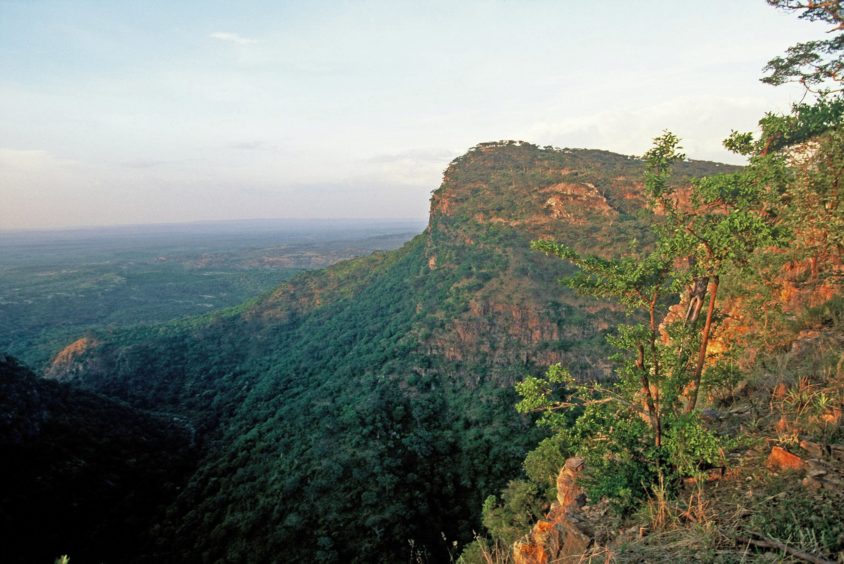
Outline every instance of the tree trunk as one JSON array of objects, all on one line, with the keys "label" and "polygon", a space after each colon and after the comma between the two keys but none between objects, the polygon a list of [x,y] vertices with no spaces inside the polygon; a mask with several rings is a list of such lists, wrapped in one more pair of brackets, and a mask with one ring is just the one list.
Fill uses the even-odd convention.
[{"label": "tree trunk", "polygon": [[638,358],[636,364],[641,373],[640,378],[642,387],[643,403],[648,415],[654,434],[655,445],[658,449],[661,445],[661,426],[659,417],[656,408],[653,395],[651,389],[647,368],[644,361],[644,346],[639,343],[638,350]]},{"label": "tree trunk", "polygon": [[709,287],[709,291],[710,297],[706,319],[702,334],[697,363],[692,379],[689,385],[689,401],[686,408],[686,412],[690,413],[695,409],[700,387],[702,373],[705,362],[714,311],[719,283],[719,275],[711,276]]},{"label": "tree trunk", "polygon": [[693,284],[689,291],[689,303],[685,320],[686,325],[694,324],[698,318],[706,296],[709,277],[705,276],[695,279]]},{"label": "tree trunk", "polygon": [[652,414],[653,418],[652,425],[654,429],[655,437],[655,444],[658,449],[661,445],[661,421],[659,389],[660,369],[660,363],[656,344],[657,336],[657,327],[655,315],[656,304],[658,299],[658,293],[655,291],[649,304],[650,338],[650,345],[653,367],[653,375],[657,383],[654,393],[651,393],[650,384],[650,379],[647,380],[649,396],[651,401],[653,410]]}]

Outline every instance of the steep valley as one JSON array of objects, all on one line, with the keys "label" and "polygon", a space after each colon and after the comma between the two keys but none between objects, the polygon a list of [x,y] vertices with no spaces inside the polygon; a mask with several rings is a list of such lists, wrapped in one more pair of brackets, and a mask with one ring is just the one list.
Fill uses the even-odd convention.
[{"label": "steep valley", "polygon": [[[513,141],[481,144],[451,163],[432,199],[427,229],[398,250],[378,253],[293,277],[263,299],[212,315],[133,329],[91,331],[56,358],[44,375],[70,389],[99,394],[143,412],[174,414],[190,421],[198,434],[194,467],[168,505],[150,519],[145,544],[113,561],[393,562],[416,558],[445,562],[479,530],[483,500],[517,474],[524,455],[542,436],[529,419],[514,412],[514,381],[561,361],[584,380],[608,378],[606,333],[626,315],[618,306],[584,299],[556,283],[571,268],[530,249],[530,240],[552,237],[580,249],[610,257],[625,253],[632,238],[647,243],[652,237],[643,221],[642,161],[603,151],[544,148]],[[730,169],[724,165],[689,160],[676,168],[675,182]],[[21,562],[26,560],[26,545],[11,546]]]}]

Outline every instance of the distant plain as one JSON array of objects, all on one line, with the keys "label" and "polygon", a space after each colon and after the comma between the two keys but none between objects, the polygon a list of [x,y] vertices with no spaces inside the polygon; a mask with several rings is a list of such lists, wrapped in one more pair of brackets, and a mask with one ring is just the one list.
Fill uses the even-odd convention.
[{"label": "distant plain", "polygon": [[375,251],[395,249],[425,228],[420,220],[250,220],[94,228],[57,231],[0,231],[0,349],[16,356],[40,371],[59,350],[89,330],[166,322],[184,317],[200,315],[237,305],[260,296],[297,273]]}]

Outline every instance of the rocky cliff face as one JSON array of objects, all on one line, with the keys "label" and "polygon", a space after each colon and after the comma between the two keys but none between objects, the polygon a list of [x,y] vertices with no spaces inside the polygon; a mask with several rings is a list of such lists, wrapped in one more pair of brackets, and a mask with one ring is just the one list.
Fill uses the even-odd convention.
[{"label": "rocky cliff face", "polygon": [[[540,148],[524,142],[483,143],[450,164],[441,186],[432,196],[430,221],[425,236],[428,268],[432,271],[448,271],[456,275],[449,293],[465,295],[463,308],[425,339],[426,352],[462,363],[534,368],[561,361],[576,368],[580,377],[601,379],[609,374],[608,363],[594,360],[605,356],[590,354],[601,346],[606,329],[621,319],[623,313],[612,305],[582,301],[571,292],[556,285],[556,279],[568,271],[558,261],[537,256],[528,249],[532,239],[553,238],[592,253],[607,255],[624,253],[631,238],[648,240],[637,215],[643,208],[642,163],[637,159],[601,151]],[[718,168],[710,163],[687,163],[679,167],[677,182],[682,183],[699,172]]]}]

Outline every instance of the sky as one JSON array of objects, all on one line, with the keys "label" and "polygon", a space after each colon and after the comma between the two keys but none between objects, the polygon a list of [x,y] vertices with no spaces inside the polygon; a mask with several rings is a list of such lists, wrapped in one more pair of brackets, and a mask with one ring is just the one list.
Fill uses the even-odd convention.
[{"label": "sky", "polygon": [[0,0],[0,230],[265,218],[425,218],[431,196],[451,160],[481,142],[508,138],[561,147],[588,147],[640,156],[665,128],[679,135],[689,158],[741,163],[720,145],[731,130],[752,130],[765,111],[785,111],[803,95],[798,86],[770,87],[759,82],[764,64],[794,43],[823,35],[825,27],[769,7],[763,0],[610,0],[386,1]]}]

